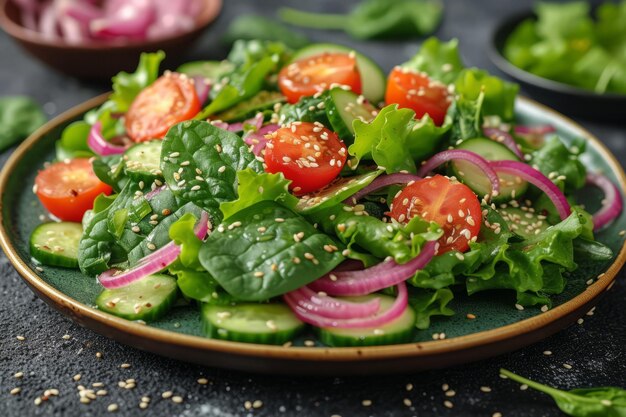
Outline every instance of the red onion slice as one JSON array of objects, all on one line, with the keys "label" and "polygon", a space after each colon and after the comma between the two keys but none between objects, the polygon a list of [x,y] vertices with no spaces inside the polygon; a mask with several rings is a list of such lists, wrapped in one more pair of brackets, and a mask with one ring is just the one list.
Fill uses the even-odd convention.
[{"label": "red onion slice", "polygon": [[109,142],[103,137],[102,132],[102,125],[100,121],[97,121],[91,128],[87,139],[87,143],[90,149],[94,151],[97,154],[103,156],[111,155],[120,154],[124,153],[128,147],[115,145]]},{"label": "red onion slice", "polygon": [[532,147],[536,148],[540,148],[544,144],[545,140],[545,135],[556,132],[556,130],[553,126],[549,125],[541,125],[529,126],[519,125],[514,127],[514,131],[515,135],[522,138],[528,142]]},{"label": "red onion slice", "polygon": [[524,155],[519,146],[513,137],[507,132],[503,130],[495,128],[483,128],[483,132],[485,136],[495,141],[504,145],[516,155],[519,159],[524,160]]},{"label": "red onion slice", "polygon": [[383,175],[376,178],[368,185],[351,196],[342,203],[349,205],[355,205],[358,200],[374,192],[389,186],[392,185],[406,184],[423,179],[422,177],[413,174],[403,173],[393,173],[395,174]]},{"label": "red onion slice", "polygon": [[454,160],[463,160],[471,163],[476,166],[485,173],[491,184],[492,188],[492,195],[498,195],[500,188],[500,184],[499,177],[488,161],[481,156],[471,151],[458,149],[453,149],[441,152],[435,155],[425,162],[420,168],[418,175],[423,176],[444,163]]},{"label": "red onion slice", "polygon": [[256,131],[251,131],[243,137],[245,143],[252,147],[252,152],[257,156],[259,156],[266,145],[268,140],[265,136],[281,128],[278,124],[269,124],[262,127]]},{"label": "red onion slice", "polygon": [[430,241],[425,243],[419,255],[410,261],[404,264],[398,264],[393,260],[384,261],[372,267],[363,270],[339,271],[334,271],[309,284],[310,288],[315,291],[321,291],[330,295],[337,296],[349,296],[364,295],[384,289],[405,281],[414,275],[416,271],[425,267],[435,255],[438,245],[436,241]]},{"label": "red onion slice", "polygon": [[612,181],[611,181],[604,175],[593,173],[588,173],[586,179],[588,184],[594,185],[602,190],[604,194],[604,197],[602,201],[602,206],[593,216],[594,230],[598,230],[602,228],[619,216],[623,208],[623,201],[619,190]]},{"label": "red onion slice", "polygon": [[397,283],[398,294],[394,302],[389,309],[376,315],[369,317],[350,319],[337,319],[325,317],[312,313],[299,306],[291,294],[285,294],[284,299],[297,317],[302,321],[317,327],[324,328],[334,327],[335,328],[370,328],[384,325],[396,319],[402,315],[408,306],[408,292],[405,282]]},{"label": "red onion slice", "polygon": [[195,90],[199,100],[201,104],[205,103],[207,100],[209,92],[210,92],[211,86],[210,80],[202,76],[194,76],[193,78]]},{"label": "red onion slice", "polygon": [[325,295],[321,295],[305,286],[289,293],[291,297],[297,304],[301,308],[313,314],[328,318],[347,319],[361,318],[371,316],[377,313],[380,307],[380,299],[373,299],[367,302],[361,303],[350,302]]},{"label": "red onion slice", "polygon": [[[132,269],[126,270],[111,269],[98,276],[98,280],[105,288],[110,289],[123,287],[144,277],[159,272],[174,262],[180,253],[181,249],[172,241],[139,261]],[[206,235],[208,231],[208,214],[203,211],[199,221],[194,229],[195,234],[199,239],[203,239]]]},{"label": "red onion slice", "polygon": [[491,161],[490,164],[497,172],[501,172],[518,176],[524,180],[536,186],[548,196],[555,206],[562,221],[571,214],[571,208],[563,192],[549,179],[541,172],[524,163],[516,161],[502,160],[504,161]]}]

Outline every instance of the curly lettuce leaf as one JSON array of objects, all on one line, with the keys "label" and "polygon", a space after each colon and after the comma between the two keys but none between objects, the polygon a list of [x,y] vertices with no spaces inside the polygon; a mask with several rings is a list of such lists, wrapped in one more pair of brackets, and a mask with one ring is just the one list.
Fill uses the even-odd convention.
[{"label": "curly lettuce leaf", "polygon": [[583,139],[576,140],[571,146],[567,146],[558,136],[550,136],[542,147],[532,153],[532,158],[529,164],[536,167],[545,175],[548,176],[568,194],[583,187],[586,181],[586,169],[582,162],[579,160],[579,156],[585,151],[586,143]]},{"label": "curly lettuce leaf", "polygon": [[425,72],[431,78],[439,81],[445,84],[452,84],[457,78],[464,65],[461,59],[458,48],[458,39],[453,39],[447,42],[443,42],[435,37],[431,37],[424,41],[416,55],[401,66],[414,71]]},{"label": "curly lettuce leaf", "polygon": [[282,173],[270,174],[272,173],[258,173],[250,168],[247,169],[237,172],[237,178],[238,186],[237,190],[238,198],[232,201],[222,202],[219,206],[225,220],[226,219],[238,212],[259,202],[268,200],[277,202],[290,209],[294,209],[298,203],[299,199],[289,192],[288,187],[291,181],[286,179]]},{"label": "curly lettuce leaf", "polygon": [[495,76],[490,75],[487,71],[474,68],[469,68],[461,71],[458,76],[454,84],[456,93],[469,100],[478,100],[480,95],[484,93],[484,98],[482,102],[482,113],[487,116],[496,115],[505,121],[509,121],[513,120],[515,116],[514,109],[515,98],[519,90],[519,85],[505,81]]},{"label": "curly lettuce leaf", "polygon": [[436,126],[428,114],[416,120],[414,111],[410,109],[400,108],[395,104],[391,104],[382,109],[372,122],[364,122],[358,119],[353,122],[355,133],[354,143],[349,147],[349,152],[352,157],[351,168],[356,168],[361,160],[369,158],[388,173],[403,171],[416,172],[416,161],[421,161],[436,152],[450,126],[447,122],[441,127]]},{"label": "curly lettuce leaf", "polygon": [[455,312],[447,306],[454,297],[450,289],[444,288],[433,291],[425,290],[411,291],[409,298],[409,303],[416,314],[416,321],[415,326],[419,329],[427,329],[430,325],[432,316],[452,316]]},{"label": "curly lettuce leaf", "polygon": [[290,210],[272,201],[263,201],[238,212],[230,217],[215,230],[201,247],[199,257],[201,264],[219,283],[228,293],[242,300],[259,301],[278,296],[306,285],[334,269],[344,258],[341,253],[343,248],[330,237],[316,229],[307,220]]}]

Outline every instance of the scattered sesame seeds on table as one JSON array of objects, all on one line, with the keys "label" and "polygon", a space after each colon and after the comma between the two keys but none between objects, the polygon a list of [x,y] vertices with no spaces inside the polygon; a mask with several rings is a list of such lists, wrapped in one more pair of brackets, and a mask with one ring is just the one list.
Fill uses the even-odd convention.
[{"label": "scattered sesame seeds on table", "polygon": [[[497,377],[501,366],[533,379],[566,389],[589,386],[624,385],[626,370],[626,310],[622,308],[626,293],[626,273],[622,270],[617,282],[600,303],[575,325],[529,348],[475,364],[411,375],[344,378],[300,378],[256,375],[205,368],[159,357],[123,346],[76,325],[47,306],[28,289],[4,255],[0,254],[0,401],[0,416],[139,416],[144,415],[175,416],[319,416],[323,417],[384,416],[413,416],[558,417],[562,413],[544,395]],[[49,115],[55,115],[107,89],[107,84],[83,83],[52,72],[31,59],[2,33],[0,37],[0,50],[6,58],[0,64],[0,95],[23,94],[32,96],[42,104]],[[436,34],[443,39],[458,37],[463,41],[463,54],[469,64],[495,72],[487,59],[484,47],[496,22],[510,13],[527,9],[532,2],[517,2],[447,0],[443,24]],[[295,2],[241,0],[224,2],[223,16],[202,38],[189,59],[219,58],[225,53],[214,47],[231,18],[243,13],[272,14],[279,5]],[[411,55],[416,49],[416,42],[355,42],[338,32],[309,32],[313,39],[354,45],[381,63],[396,62]],[[626,161],[626,131],[615,126],[578,121],[603,140],[621,161]],[[313,9],[337,12],[348,10],[352,2],[320,1],[306,5]],[[468,312],[461,312],[469,320],[489,319]],[[4,164],[10,152],[0,154],[0,165]],[[442,339],[447,335],[438,333],[433,338]]]}]

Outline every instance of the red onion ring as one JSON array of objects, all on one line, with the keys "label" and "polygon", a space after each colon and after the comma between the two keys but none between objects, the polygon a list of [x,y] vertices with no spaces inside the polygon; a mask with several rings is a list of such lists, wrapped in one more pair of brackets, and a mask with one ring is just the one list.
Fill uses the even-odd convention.
[{"label": "red onion ring", "polygon": [[556,132],[556,129],[551,125],[542,125],[530,126],[522,125],[518,125],[514,127],[514,132],[517,134],[523,134],[521,135],[530,134],[538,134],[543,135]]},{"label": "red onion ring", "polygon": [[321,295],[305,286],[289,293],[291,297],[298,306],[307,311],[313,314],[328,318],[347,319],[361,318],[371,316],[377,313],[380,307],[380,299],[373,299],[367,302],[361,303],[350,302],[325,295]]},{"label": "red onion ring", "polygon": [[210,80],[202,76],[193,76],[195,90],[199,100],[201,104],[204,104],[207,100],[209,93],[211,89],[211,85]]},{"label": "red onion ring", "polygon": [[[181,248],[172,241],[156,251],[140,260],[132,269],[126,270],[111,269],[101,274],[97,278],[101,285],[108,289],[120,288],[130,284],[146,276],[159,272],[174,262],[180,253]],[[206,235],[208,231],[208,214],[203,211],[199,221],[193,230],[199,239],[203,239]]]},{"label": "red onion ring", "polygon": [[435,155],[425,162],[420,168],[417,175],[424,176],[435,168],[449,161],[456,160],[463,160],[471,163],[483,171],[491,183],[492,187],[492,195],[496,195],[499,193],[500,187],[499,177],[488,161],[481,156],[471,151],[458,149],[449,150],[443,151]]},{"label": "red onion ring", "polygon": [[281,127],[277,124],[269,124],[262,127],[256,131],[251,131],[245,135],[243,139],[245,143],[252,147],[252,152],[257,156],[259,156],[269,140],[265,137]]},{"label": "red onion ring", "polygon": [[314,314],[299,306],[291,294],[285,294],[284,299],[297,317],[302,321],[321,328],[335,327],[336,328],[369,328],[384,325],[396,319],[402,315],[408,306],[408,292],[405,282],[397,283],[398,294],[395,301],[389,309],[382,313],[370,317],[350,319],[334,319]]},{"label": "red onion ring", "polygon": [[563,192],[549,179],[541,172],[522,162],[516,161],[502,160],[504,161],[491,161],[490,164],[497,172],[501,172],[518,176],[524,180],[536,186],[548,196],[555,206],[562,221],[571,214],[571,208]]},{"label": "red onion ring", "polygon": [[387,175],[383,175],[376,178],[368,185],[351,196],[342,203],[349,205],[355,205],[358,200],[374,192],[391,185],[406,184],[412,181],[418,181],[424,178],[413,174],[403,173],[395,173]]},{"label": "red onion ring", "polygon": [[519,146],[513,137],[507,132],[503,130],[495,128],[483,128],[483,132],[485,136],[495,141],[504,145],[516,155],[519,159],[524,160],[524,155]]},{"label": "red onion ring", "polygon": [[425,243],[419,255],[405,264],[398,264],[393,260],[384,261],[372,267],[363,270],[351,271],[334,271],[309,284],[310,288],[315,291],[321,291],[330,295],[337,296],[352,296],[369,294],[397,284],[402,283],[414,275],[416,271],[424,268],[436,253],[438,245],[436,241],[430,241]]},{"label": "red onion ring", "polygon": [[619,190],[612,181],[609,180],[606,176],[595,173],[588,173],[586,179],[587,183],[595,186],[599,188],[603,191],[604,195],[602,206],[593,216],[594,231],[602,228],[619,216],[623,208],[623,201]]},{"label": "red onion ring", "polygon": [[97,121],[91,128],[87,139],[87,143],[90,149],[94,151],[97,154],[103,156],[111,155],[120,154],[124,153],[128,147],[115,145],[109,142],[103,137],[102,132],[102,125],[100,121]]}]

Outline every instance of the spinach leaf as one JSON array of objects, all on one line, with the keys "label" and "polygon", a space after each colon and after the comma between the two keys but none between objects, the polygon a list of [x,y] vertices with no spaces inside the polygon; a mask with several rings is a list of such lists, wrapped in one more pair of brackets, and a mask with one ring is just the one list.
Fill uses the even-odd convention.
[{"label": "spinach leaf", "polygon": [[618,387],[600,387],[581,389],[575,389],[568,391],[561,390],[541,384],[515,374],[505,369],[500,369],[500,374],[514,381],[528,386],[536,390],[551,396],[561,410],[568,415],[575,417],[622,417],[626,416],[626,390]]},{"label": "spinach leaf", "polygon": [[281,42],[257,40],[239,40],[234,43],[232,48],[227,57],[227,61],[233,64],[240,70],[247,70],[265,57],[275,57],[278,63],[278,67],[280,67],[290,60],[292,53],[291,49]]},{"label": "spinach leaf", "polygon": [[480,93],[477,99],[473,100],[463,96],[458,96],[449,108],[447,114],[447,120],[451,124],[450,143],[455,144],[463,140],[482,137],[483,112],[482,110],[484,98],[484,93]]},{"label": "spinach leaf", "polygon": [[328,208],[317,211],[308,215],[307,218],[318,225],[325,233],[335,235],[351,251],[359,252],[363,250],[380,259],[391,256],[399,263],[405,263],[412,259],[419,254],[422,245],[425,241],[436,240],[441,234],[440,228],[434,223],[429,223],[416,216],[406,226],[395,222],[391,223],[386,223],[374,217],[368,216],[358,209],[341,204],[337,204]]},{"label": "spinach leaf", "polygon": [[320,232],[303,218],[284,207],[272,201],[263,201],[236,213],[218,227],[207,239],[201,248],[199,258],[202,265],[220,284],[228,293],[243,300],[259,301],[275,297],[296,289],[311,282],[334,269],[344,258],[341,254],[341,249],[333,239]]},{"label": "spinach leaf", "polygon": [[388,173],[392,173],[404,170],[411,172],[416,172],[415,161],[423,160],[434,153],[439,146],[450,127],[447,121],[442,127],[437,127],[429,116],[425,115],[420,119],[416,120],[414,110],[399,107],[395,104],[391,104],[382,109],[372,122],[364,122],[358,119],[353,122],[355,133],[354,143],[348,149],[350,154],[354,157],[351,163],[353,170],[362,159],[373,159],[376,164]]},{"label": "spinach leaf", "polygon": [[289,47],[295,49],[301,48],[309,44],[308,38],[304,35],[288,28],[273,20],[261,16],[253,15],[241,15],[232,21],[228,27],[224,35],[223,40],[227,43],[231,44],[238,40],[262,40],[282,42]]},{"label": "spinach leaf", "polygon": [[288,187],[291,181],[286,179],[282,173],[270,174],[272,173],[260,173],[248,168],[237,172],[238,189],[237,189],[238,199],[220,203],[220,209],[226,219],[238,212],[261,201],[275,201],[290,209],[294,209],[298,203],[298,198],[294,196],[289,192]]},{"label": "spinach leaf", "polygon": [[445,84],[451,84],[456,80],[459,74],[464,67],[458,49],[458,39],[453,39],[447,42],[443,42],[435,37],[431,37],[424,41],[416,55],[401,66],[417,72],[425,72],[430,78],[441,82]]},{"label": "spinach leaf", "polygon": [[328,119],[324,104],[325,100],[329,96],[327,91],[321,94],[313,96],[304,96],[299,99],[299,101],[293,104],[285,104],[281,106],[279,112],[277,113],[278,117],[277,123],[281,125],[299,121],[304,122],[318,122],[332,130],[332,127]]},{"label": "spinach leaf", "polygon": [[451,290],[445,288],[432,291],[423,290],[415,292],[411,292],[409,302],[416,314],[416,327],[419,329],[427,329],[430,325],[431,316],[452,316],[455,312],[447,306],[454,296]]},{"label": "spinach leaf", "polygon": [[443,8],[442,2],[429,0],[366,0],[357,5],[348,15],[313,13],[287,8],[279,9],[279,17],[284,21],[293,25],[311,28],[345,30],[352,38],[363,39],[404,39],[408,37],[416,37],[431,33],[435,30],[441,19]]},{"label": "spinach leaf", "polygon": [[92,165],[94,173],[101,181],[111,186],[116,192],[120,192],[130,179],[125,175],[124,166],[124,162],[121,155],[111,155],[109,156],[103,156],[94,158]]},{"label": "spinach leaf", "polygon": [[170,189],[180,200],[193,203],[206,210],[214,224],[220,223],[223,215],[219,209],[220,203],[236,200],[237,172],[248,168],[256,172],[262,172],[262,166],[237,134],[218,128],[205,121],[186,121],[173,126],[168,132],[162,143],[161,170]]},{"label": "spinach leaf", "polygon": [[30,98],[22,96],[9,96],[0,98],[0,152],[10,147],[28,136],[45,123],[47,119],[39,105]]},{"label": "spinach leaf", "polygon": [[116,111],[121,112],[127,111],[132,102],[139,93],[143,89],[154,82],[158,77],[159,66],[165,55],[163,51],[159,51],[154,53],[142,53],[140,57],[139,65],[134,73],[121,72],[113,77],[113,92],[110,97],[110,101],[114,103]]}]

